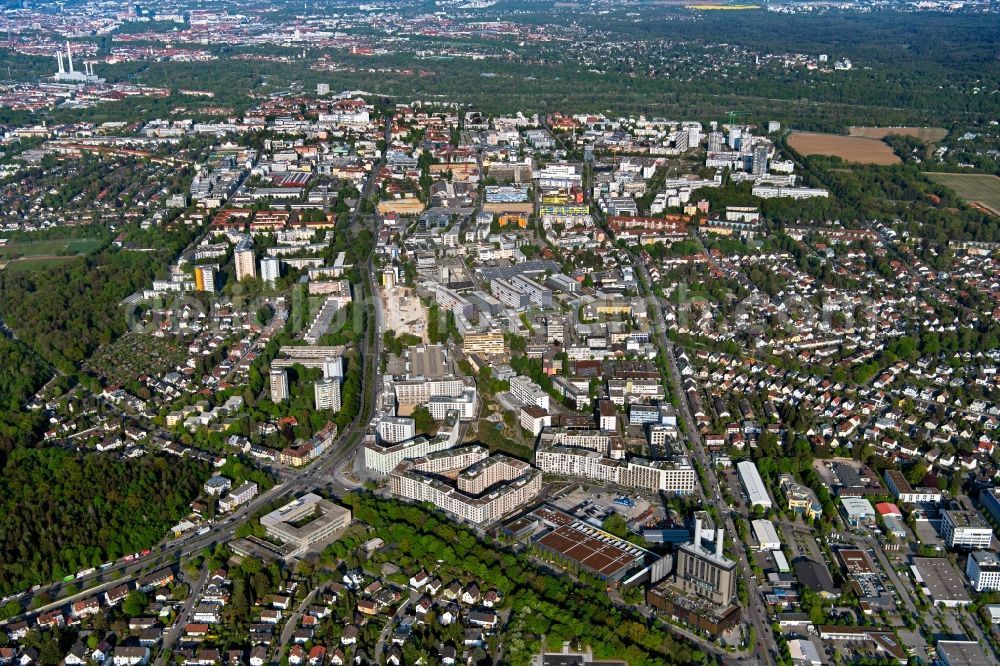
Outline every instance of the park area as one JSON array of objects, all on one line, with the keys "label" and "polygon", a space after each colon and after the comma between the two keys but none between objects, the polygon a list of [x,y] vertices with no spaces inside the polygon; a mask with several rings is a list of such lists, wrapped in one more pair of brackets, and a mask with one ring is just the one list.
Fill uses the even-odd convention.
[{"label": "park area", "polygon": [[925,173],[928,178],[954,191],[964,202],[1000,217],[1000,176],[985,174],[945,173]]},{"label": "park area", "polygon": [[849,127],[850,136],[860,137],[880,140],[890,135],[907,136],[915,137],[927,143],[937,143],[944,139],[948,133],[947,129],[936,127]]},{"label": "park area", "polygon": [[832,134],[804,132],[793,132],[788,139],[788,145],[802,156],[821,155],[839,157],[846,161],[865,164],[886,165],[897,164],[901,161],[889,145],[877,139],[858,136],[848,136]]},{"label": "park area", "polygon": [[95,250],[100,246],[100,240],[95,238],[78,238],[74,239],[57,239],[12,241],[0,245],[0,268],[9,271],[32,270],[54,266],[80,255],[86,254]]}]

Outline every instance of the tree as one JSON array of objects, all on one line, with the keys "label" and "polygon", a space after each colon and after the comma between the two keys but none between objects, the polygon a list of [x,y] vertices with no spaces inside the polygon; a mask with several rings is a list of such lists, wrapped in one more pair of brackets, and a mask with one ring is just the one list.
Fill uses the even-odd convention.
[{"label": "tree", "polygon": [[146,596],[142,591],[137,589],[130,592],[124,601],[122,607],[125,614],[131,617],[142,615],[146,610],[148,603]]},{"label": "tree", "polygon": [[415,423],[415,428],[418,433],[431,434],[435,434],[437,430],[436,423],[426,406],[420,405],[414,409],[411,415]]}]

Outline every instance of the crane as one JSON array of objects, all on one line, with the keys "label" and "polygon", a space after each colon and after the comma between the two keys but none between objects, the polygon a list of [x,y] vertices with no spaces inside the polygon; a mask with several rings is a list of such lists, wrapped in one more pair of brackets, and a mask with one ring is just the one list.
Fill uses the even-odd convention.
[{"label": "crane", "polygon": [[735,123],[738,116],[750,115],[750,112],[746,111],[736,111],[734,110],[729,112],[728,117],[728,125],[732,127]]}]

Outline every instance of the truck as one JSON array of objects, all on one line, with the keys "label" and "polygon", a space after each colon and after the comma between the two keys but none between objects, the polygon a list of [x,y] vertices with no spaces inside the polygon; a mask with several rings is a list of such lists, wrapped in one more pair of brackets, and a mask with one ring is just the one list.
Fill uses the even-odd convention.
[{"label": "truck", "polygon": [[210,526],[203,526],[196,531],[196,535],[199,536],[206,534],[211,530]]},{"label": "truck", "polygon": [[76,576],[75,574],[70,574],[68,575],[63,577],[62,581],[65,582],[69,582],[75,580]]},{"label": "truck", "polygon": [[92,568],[85,569],[77,573],[76,576],[77,579],[82,578],[95,572],[97,568],[91,567]]}]

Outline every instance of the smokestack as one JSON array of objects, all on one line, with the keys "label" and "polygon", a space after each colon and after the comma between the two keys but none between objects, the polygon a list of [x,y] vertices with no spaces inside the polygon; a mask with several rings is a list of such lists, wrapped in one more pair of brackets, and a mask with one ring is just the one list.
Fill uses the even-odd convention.
[{"label": "smokestack", "polygon": [[702,540],[701,537],[701,519],[696,516],[694,524],[694,530],[693,543],[696,549],[700,549]]},{"label": "smokestack", "polygon": [[73,73],[74,71],[70,44],[67,39],[66,45],[67,53],[68,69],[69,73]]},{"label": "smokestack", "polygon": [[724,547],[723,541],[724,537],[724,529],[719,527],[716,531],[715,546],[715,555],[720,558],[723,557]]},{"label": "smokestack", "polygon": [[63,56],[61,50],[57,50],[57,61],[58,73],[64,73],[64,67]]}]

